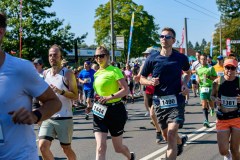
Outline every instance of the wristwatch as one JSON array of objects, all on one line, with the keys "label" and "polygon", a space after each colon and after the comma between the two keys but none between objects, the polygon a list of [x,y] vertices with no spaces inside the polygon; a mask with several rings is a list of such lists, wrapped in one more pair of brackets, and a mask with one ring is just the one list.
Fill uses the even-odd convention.
[{"label": "wristwatch", "polygon": [[114,97],[116,95],[112,94],[111,93],[111,97]]},{"label": "wristwatch", "polygon": [[62,90],[62,93],[61,91],[60,95],[64,95],[65,91],[66,90]]}]

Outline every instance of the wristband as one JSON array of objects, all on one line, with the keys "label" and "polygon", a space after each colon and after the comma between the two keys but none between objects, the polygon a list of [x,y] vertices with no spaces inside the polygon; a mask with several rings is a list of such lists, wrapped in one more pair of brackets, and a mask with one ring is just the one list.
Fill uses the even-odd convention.
[{"label": "wristband", "polygon": [[65,91],[66,90],[62,90],[62,93],[61,91],[60,95],[64,95]]},{"label": "wristband", "polygon": [[114,97],[116,95],[112,94],[111,93],[111,97]]},{"label": "wristband", "polygon": [[34,110],[33,113],[37,118],[37,121],[34,123],[36,124],[41,120],[42,116],[41,112],[38,110]]}]

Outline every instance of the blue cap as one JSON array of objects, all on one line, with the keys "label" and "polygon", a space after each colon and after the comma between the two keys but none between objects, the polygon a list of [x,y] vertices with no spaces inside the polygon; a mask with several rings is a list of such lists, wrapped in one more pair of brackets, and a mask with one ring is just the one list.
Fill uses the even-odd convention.
[{"label": "blue cap", "polygon": [[216,58],[219,60],[223,60],[223,56],[221,55]]}]

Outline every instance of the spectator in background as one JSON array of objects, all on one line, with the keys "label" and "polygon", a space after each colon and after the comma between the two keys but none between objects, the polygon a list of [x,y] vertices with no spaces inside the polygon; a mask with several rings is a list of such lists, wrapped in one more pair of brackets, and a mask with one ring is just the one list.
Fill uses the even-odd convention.
[{"label": "spectator in background", "polygon": [[207,56],[207,64],[210,66],[214,66],[215,64],[214,62],[213,64],[212,57],[211,56]]},{"label": "spectator in background", "polygon": [[[89,61],[85,61],[84,64],[84,69],[79,73],[78,80],[82,85],[83,83],[83,89],[87,105],[87,106],[86,110],[87,110],[89,110],[92,108],[92,100],[94,97],[94,88],[93,90],[94,75],[95,71],[92,69],[91,68],[91,62]],[[86,114],[85,119],[87,120],[89,119],[89,115],[88,115],[87,111],[86,112]]]},{"label": "spectator in background", "polygon": [[62,59],[61,63],[62,67],[67,67],[68,65],[68,61],[66,59]]},{"label": "spectator in background", "polygon": [[37,70],[38,74],[39,72],[40,77],[43,77],[43,71],[44,71],[43,67],[43,63],[42,59],[38,58],[36,58],[33,62],[34,65]]},{"label": "spectator in background", "polygon": [[221,55],[217,57],[217,64],[213,66],[216,72],[218,77],[225,75],[224,74],[223,60],[224,62],[223,57],[223,55],[222,57]]},{"label": "spectator in background", "polygon": [[95,72],[99,69],[99,65],[95,63],[92,64],[92,68]]}]

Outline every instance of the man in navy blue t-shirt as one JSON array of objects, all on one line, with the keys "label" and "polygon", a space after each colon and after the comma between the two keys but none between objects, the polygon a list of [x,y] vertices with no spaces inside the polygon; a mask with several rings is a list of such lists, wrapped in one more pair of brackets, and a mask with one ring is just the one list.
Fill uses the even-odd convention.
[{"label": "man in navy blue t-shirt", "polygon": [[[141,73],[140,83],[144,85],[151,85],[155,86],[155,90],[153,98],[153,103],[157,117],[158,117],[158,122],[160,123],[164,138],[168,143],[168,147],[166,155],[168,159],[175,160],[177,156],[181,154],[183,150],[183,146],[187,140],[187,136],[179,137],[177,133],[179,128],[183,127],[184,119],[185,97],[189,91],[187,85],[190,78],[190,67],[188,59],[185,55],[180,53],[172,48],[172,46],[175,42],[176,32],[171,28],[164,28],[160,36],[160,40],[162,48],[160,52],[154,53],[147,58]],[[147,78],[151,72],[153,79],[149,80]]]},{"label": "man in navy blue t-shirt", "polygon": [[[91,70],[91,65],[90,61],[85,61],[84,64],[84,69],[79,73],[78,78],[79,81],[82,85],[83,83],[83,89],[87,105],[87,109],[90,109],[92,106],[92,100],[94,97],[94,88],[93,90],[94,74],[95,72],[92,68]],[[85,119],[88,120],[89,118],[89,117],[87,113]]]}]

